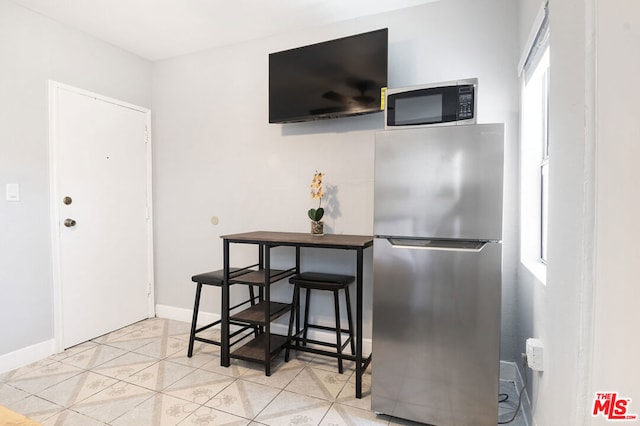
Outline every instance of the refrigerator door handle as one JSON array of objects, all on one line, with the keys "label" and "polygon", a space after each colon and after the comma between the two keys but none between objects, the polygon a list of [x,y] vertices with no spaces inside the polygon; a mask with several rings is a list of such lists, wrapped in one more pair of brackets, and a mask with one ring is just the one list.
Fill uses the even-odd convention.
[{"label": "refrigerator door handle", "polygon": [[475,240],[471,241],[463,240],[445,240],[423,239],[395,238],[386,238],[394,248],[428,250],[447,251],[479,252],[491,241],[485,241]]}]

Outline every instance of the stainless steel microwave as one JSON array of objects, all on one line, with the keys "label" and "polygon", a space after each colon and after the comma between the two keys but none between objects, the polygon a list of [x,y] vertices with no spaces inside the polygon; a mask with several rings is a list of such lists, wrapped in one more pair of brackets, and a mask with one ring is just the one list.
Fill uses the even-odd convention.
[{"label": "stainless steel microwave", "polygon": [[402,88],[388,89],[385,96],[385,129],[434,126],[443,125],[476,124],[477,88],[478,82],[476,78]]}]

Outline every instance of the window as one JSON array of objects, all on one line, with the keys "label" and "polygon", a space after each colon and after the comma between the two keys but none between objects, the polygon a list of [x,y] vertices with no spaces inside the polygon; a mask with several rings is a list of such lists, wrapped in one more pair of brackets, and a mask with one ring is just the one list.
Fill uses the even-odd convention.
[{"label": "window", "polygon": [[550,175],[549,120],[549,101],[550,75],[548,15],[548,9],[545,5],[531,48],[527,53],[522,68],[521,142],[521,261],[542,282],[546,281],[548,211],[548,192]]},{"label": "window", "polygon": [[540,94],[539,102],[540,106],[540,115],[538,118],[538,124],[541,128],[541,133],[539,142],[541,145],[541,155],[539,168],[540,178],[540,202],[541,206],[540,213],[540,246],[539,248],[540,260],[546,264],[547,256],[547,230],[548,216],[549,150],[549,51],[548,45],[543,57],[536,70],[539,74]]}]

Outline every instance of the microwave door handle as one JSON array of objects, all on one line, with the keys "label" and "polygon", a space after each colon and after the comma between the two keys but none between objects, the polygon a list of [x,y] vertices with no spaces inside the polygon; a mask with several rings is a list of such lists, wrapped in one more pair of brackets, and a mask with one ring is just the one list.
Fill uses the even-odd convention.
[{"label": "microwave door handle", "polygon": [[457,241],[443,240],[417,239],[393,238],[389,238],[387,239],[393,248],[424,250],[447,251],[470,252],[481,252],[488,242],[489,241],[467,241],[461,240]]}]

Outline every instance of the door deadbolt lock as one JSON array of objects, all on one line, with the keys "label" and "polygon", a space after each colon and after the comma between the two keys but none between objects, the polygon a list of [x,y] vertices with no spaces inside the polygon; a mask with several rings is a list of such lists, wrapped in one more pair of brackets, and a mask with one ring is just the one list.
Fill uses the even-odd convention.
[{"label": "door deadbolt lock", "polygon": [[65,196],[63,199],[63,203],[66,205],[70,205],[72,202],[72,198],[68,196]]},{"label": "door deadbolt lock", "polygon": [[67,227],[72,227],[76,226],[76,221],[74,219],[68,218],[66,220],[65,218],[64,225]]}]

